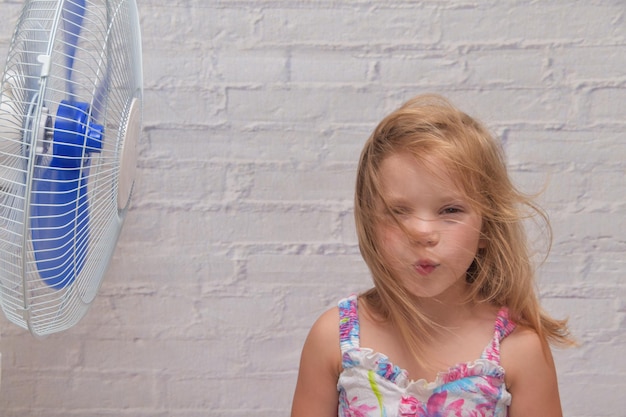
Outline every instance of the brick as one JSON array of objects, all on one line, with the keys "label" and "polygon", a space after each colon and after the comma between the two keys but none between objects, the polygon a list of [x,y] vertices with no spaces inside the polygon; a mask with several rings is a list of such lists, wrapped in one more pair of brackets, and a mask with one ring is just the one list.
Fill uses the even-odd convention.
[{"label": "brick", "polygon": [[[281,201],[315,201],[322,202],[330,200],[341,201],[352,201],[355,174],[351,168],[340,165],[334,165],[329,167],[323,166],[315,170],[295,170],[290,167],[281,168],[265,167],[256,170],[254,176],[254,184],[250,193],[250,198],[257,200],[268,200],[277,199]],[[277,182],[277,178],[283,178],[279,185]]]},{"label": "brick", "polygon": [[214,124],[223,122],[224,118],[220,115],[224,107],[224,92],[215,86],[210,90],[199,88],[187,89],[175,88],[170,86],[166,88],[152,89],[145,88],[144,93],[144,125],[148,126],[156,124],[163,125],[200,125],[209,123]]},{"label": "brick", "polygon": [[[261,88],[257,89],[230,88],[227,92],[228,107],[227,112],[228,117],[234,122],[257,122],[261,120],[277,123],[311,123],[323,117],[328,117],[327,122],[363,122],[363,120],[374,120],[378,115],[376,104],[383,99],[382,92],[378,98],[371,99],[370,93],[349,87],[344,87],[337,91],[329,89],[311,88],[286,88],[282,87],[274,89]],[[293,103],[294,96],[303,96],[297,103]],[[368,100],[363,99],[368,96]]]},{"label": "brick", "polygon": [[287,61],[288,59],[285,50],[269,50],[265,49],[251,50],[234,50],[228,49],[216,53],[216,65],[214,77],[217,81],[229,84],[245,84],[258,85],[264,83],[279,83],[287,81],[288,75]]},{"label": "brick", "polygon": [[324,83],[325,85],[332,84],[346,84],[367,83],[370,70],[373,59],[360,53],[356,52],[335,51],[331,49],[298,48],[291,54],[289,62],[290,76],[290,81],[296,83]]},{"label": "brick", "polygon": [[513,47],[504,48],[500,47],[492,49],[470,49],[460,57],[461,62],[459,66],[468,67],[465,69],[467,79],[464,83],[474,86],[512,86],[541,87],[545,85],[545,79],[549,76],[547,63],[549,59],[543,50]]},{"label": "brick", "polygon": [[620,68],[626,67],[626,57],[620,52],[618,48],[602,45],[575,45],[559,47],[550,53],[552,62],[551,66],[553,74],[562,82],[594,82],[599,83],[609,81],[623,76],[623,72]]},{"label": "brick", "polygon": [[620,8],[616,2],[604,4],[591,4],[578,7],[563,7],[563,4],[539,5],[532,3],[505,4],[491,5],[484,4],[472,7],[452,7],[442,11],[443,36],[442,41],[448,43],[460,43],[468,45],[483,44],[521,43],[528,44],[569,43],[588,39],[609,42],[616,37],[624,36],[625,29],[619,18],[614,17],[619,16]]},{"label": "brick", "polygon": [[618,106],[626,100],[626,88],[622,87],[606,87],[593,90],[590,94],[590,117],[595,121],[607,123],[612,121],[624,125],[623,113],[615,106]]},{"label": "brick", "polygon": [[454,83],[463,83],[466,77],[464,63],[461,57],[453,51],[439,50],[426,50],[415,53],[402,51],[395,53],[388,57],[381,58],[378,63],[381,82],[393,86],[398,84],[402,85],[419,86],[423,88],[432,89],[437,86],[445,86]]},{"label": "brick", "polygon": [[[197,239],[204,239],[208,236],[221,241],[235,241],[241,238],[245,241],[284,242],[282,241],[296,242],[321,240],[330,233],[332,216],[328,213],[322,212],[315,212],[305,209],[300,210],[297,206],[292,209],[266,212],[260,210],[256,210],[238,213],[214,213],[210,216],[201,216],[208,222],[205,234],[197,235]],[[188,228],[199,229],[195,221],[187,223]],[[181,227],[177,227],[178,232],[184,231]]]},{"label": "brick", "polygon": [[569,324],[574,335],[587,340],[592,337],[597,337],[598,334],[607,331],[612,331],[617,329],[618,323],[615,319],[616,305],[616,298],[577,298],[573,297],[551,298],[544,297],[542,301],[548,311],[559,317],[569,317]]}]

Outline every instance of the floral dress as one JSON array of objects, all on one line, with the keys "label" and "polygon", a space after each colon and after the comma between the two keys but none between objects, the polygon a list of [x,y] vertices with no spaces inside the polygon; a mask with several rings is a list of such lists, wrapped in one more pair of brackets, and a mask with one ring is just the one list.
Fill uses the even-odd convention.
[{"label": "floral dress", "polygon": [[339,402],[338,413],[339,417],[491,417],[505,417],[512,397],[504,384],[504,369],[499,365],[500,342],[515,329],[516,325],[508,319],[508,309],[502,308],[497,314],[493,339],[484,350],[480,358],[472,362],[457,364],[445,372],[439,373],[435,381],[430,383],[422,379],[415,381],[409,380],[407,371],[394,366],[385,355],[359,346],[359,325],[357,309],[357,296],[352,296],[339,302],[340,321],[340,340],[343,359],[343,370],[338,379]]}]

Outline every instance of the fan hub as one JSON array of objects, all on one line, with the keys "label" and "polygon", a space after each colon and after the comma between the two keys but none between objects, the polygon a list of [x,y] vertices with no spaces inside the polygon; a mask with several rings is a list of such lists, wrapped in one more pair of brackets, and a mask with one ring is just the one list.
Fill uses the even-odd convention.
[{"label": "fan hub", "polygon": [[63,100],[58,107],[55,125],[53,151],[54,156],[50,166],[58,168],[79,168],[82,164],[82,159],[86,157],[91,153],[101,151],[102,147],[103,134],[104,128],[100,125],[90,122],[90,116],[89,105],[86,103]]}]

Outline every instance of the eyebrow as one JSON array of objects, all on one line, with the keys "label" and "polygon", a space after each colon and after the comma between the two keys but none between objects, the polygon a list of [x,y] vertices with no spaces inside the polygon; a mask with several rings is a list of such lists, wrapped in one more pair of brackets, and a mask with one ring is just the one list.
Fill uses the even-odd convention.
[{"label": "eyebrow", "polygon": [[[468,198],[464,195],[460,193],[456,193],[448,192],[437,197],[437,203],[444,204],[453,202],[460,203],[468,204]],[[389,205],[400,204],[409,204],[411,200],[403,196],[396,196],[388,194],[381,194],[380,197],[384,201]]]}]

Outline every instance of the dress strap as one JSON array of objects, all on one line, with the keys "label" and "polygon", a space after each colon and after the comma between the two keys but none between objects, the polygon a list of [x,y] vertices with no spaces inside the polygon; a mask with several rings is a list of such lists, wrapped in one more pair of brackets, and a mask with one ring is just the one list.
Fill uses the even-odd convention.
[{"label": "dress strap", "polygon": [[340,323],[339,321],[340,339],[340,343],[342,354],[351,349],[355,348],[359,348],[359,324],[357,308],[357,295],[352,295],[349,297],[341,300],[338,304]]},{"label": "dress strap", "polygon": [[481,357],[495,362],[499,364],[500,362],[500,344],[502,340],[513,332],[517,325],[509,319],[508,307],[503,307],[499,310],[494,327],[494,336],[490,344],[485,349]]}]

